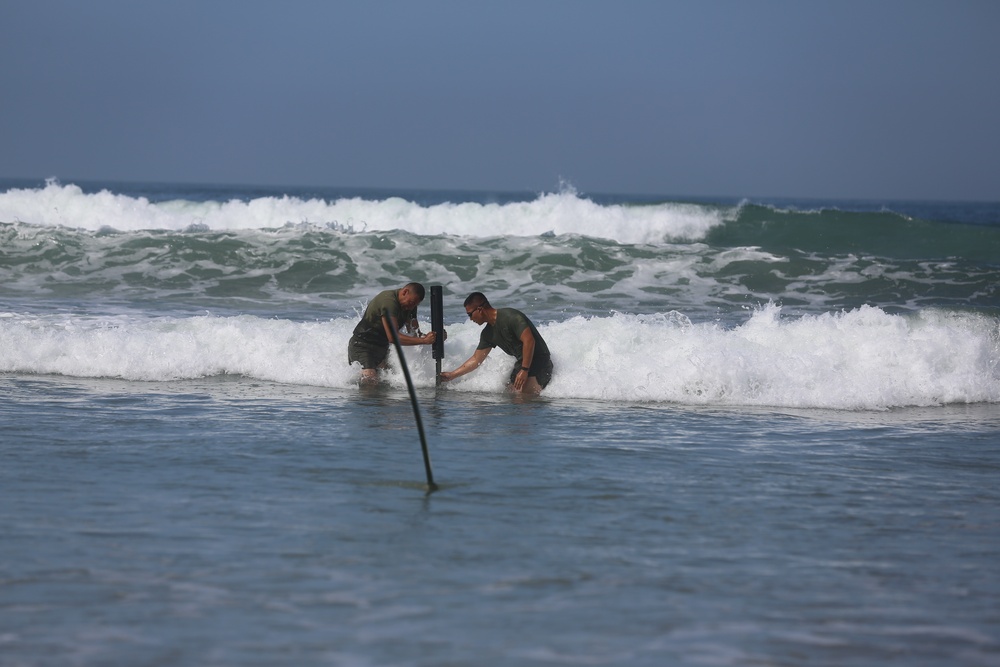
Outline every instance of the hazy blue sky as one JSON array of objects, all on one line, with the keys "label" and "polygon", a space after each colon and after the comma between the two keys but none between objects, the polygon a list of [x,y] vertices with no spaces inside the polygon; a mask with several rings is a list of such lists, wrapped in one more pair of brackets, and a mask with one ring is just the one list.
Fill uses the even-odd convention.
[{"label": "hazy blue sky", "polygon": [[583,193],[1000,200],[1000,2],[964,0],[711,1],[545,0],[356,2],[260,0],[0,0],[0,177],[267,184],[552,191],[565,179]]}]

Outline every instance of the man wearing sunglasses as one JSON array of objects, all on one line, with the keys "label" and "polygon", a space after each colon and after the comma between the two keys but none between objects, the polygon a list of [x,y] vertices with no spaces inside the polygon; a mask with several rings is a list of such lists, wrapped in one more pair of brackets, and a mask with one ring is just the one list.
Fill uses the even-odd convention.
[{"label": "man wearing sunglasses", "polygon": [[424,299],[425,289],[420,283],[412,282],[399,289],[382,291],[370,301],[362,318],[355,328],[348,345],[348,363],[358,362],[362,366],[360,381],[363,385],[378,383],[378,370],[385,368],[390,341],[392,337],[390,326],[396,327],[401,345],[432,345],[437,336],[433,331],[425,335],[420,334],[417,322],[417,306]]},{"label": "man wearing sunglasses", "polygon": [[517,359],[510,376],[510,389],[516,393],[539,394],[552,378],[553,368],[549,349],[532,322],[521,312],[512,308],[493,308],[485,295],[480,292],[474,292],[467,297],[464,304],[468,317],[478,325],[486,325],[481,334],[479,345],[471,357],[453,371],[440,373],[440,378],[446,382],[471,372],[480,366],[495,346]]}]

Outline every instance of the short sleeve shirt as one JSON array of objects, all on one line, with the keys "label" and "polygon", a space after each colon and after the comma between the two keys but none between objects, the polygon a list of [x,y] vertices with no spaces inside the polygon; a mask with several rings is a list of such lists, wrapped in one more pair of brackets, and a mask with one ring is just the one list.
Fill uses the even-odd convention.
[{"label": "short sleeve shirt", "polygon": [[523,343],[520,337],[525,329],[530,329],[535,341],[534,360],[544,356],[549,356],[549,349],[533,324],[522,312],[511,308],[497,308],[496,325],[486,324],[481,334],[480,341],[477,349],[490,349],[498,347],[521,362],[523,358]]},{"label": "short sleeve shirt", "polygon": [[376,295],[369,303],[362,318],[356,326],[353,333],[356,338],[368,343],[387,347],[389,343],[382,321],[383,316],[396,319],[397,323],[401,326],[406,322],[416,318],[416,309],[409,311],[404,311],[398,299],[397,290],[385,290]]}]

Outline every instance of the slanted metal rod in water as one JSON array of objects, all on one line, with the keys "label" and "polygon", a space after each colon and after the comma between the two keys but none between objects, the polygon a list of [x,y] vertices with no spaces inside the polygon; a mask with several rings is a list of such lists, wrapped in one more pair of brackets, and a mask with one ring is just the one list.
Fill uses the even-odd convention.
[{"label": "slanted metal rod in water", "polygon": [[410,397],[421,444],[429,493],[437,490],[438,488],[434,481],[426,439],[414,386],[410,376],[397,330],[390,319],[389,327],[408,389]]}]

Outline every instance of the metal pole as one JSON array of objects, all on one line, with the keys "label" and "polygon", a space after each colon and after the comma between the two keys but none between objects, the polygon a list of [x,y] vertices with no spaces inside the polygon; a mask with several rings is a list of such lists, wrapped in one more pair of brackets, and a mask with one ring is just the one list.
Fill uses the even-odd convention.
[{"label": "metal pole", "polygon": [[409,373],[396,327],[390,318],[386,318],[389,322],[389,327],[408,389],[410,396],[422,449],[428,488],[428,493],[435,491],[439,488],[434,482],[430,459],[421,417],[414,387]]},{"label": "metal pole", "polygon": [[432,347],[433,357],[436,361],[436,384],[440,385],[441,381],[440,377],[444,355],[443,295],[443,288],[439,285],[434,285],[430,287],[431,299],[431,325],[432,331],[436,333],[436,338]]}]

